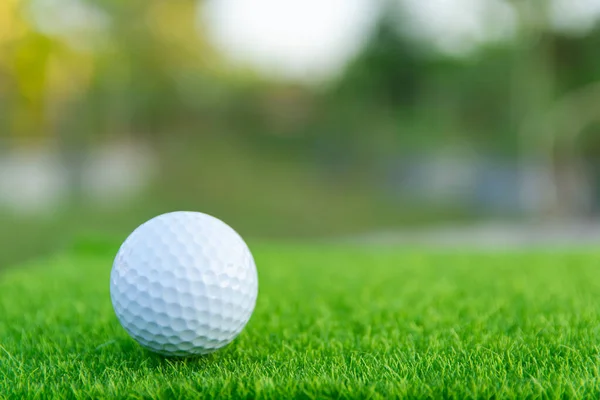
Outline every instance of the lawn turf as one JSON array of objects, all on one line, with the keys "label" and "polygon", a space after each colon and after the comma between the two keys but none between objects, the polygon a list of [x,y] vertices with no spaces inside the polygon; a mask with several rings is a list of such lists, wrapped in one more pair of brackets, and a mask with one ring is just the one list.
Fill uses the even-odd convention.
[{"label": "lawn turf", "polygon": [[315,245],[288,245],[261,243],[252,246],[259,271],[259,298],[255,312],[247,328],[231,345],[213,355],[188,359],[166,359],[143,350],[120,327],[109,300],[108,277],[116,247],[85,247],[0,273],[0,398],[302,398],[523,398],[600,397],[600,254],[589,252],[492,253],[397,250],[388,248]]}]

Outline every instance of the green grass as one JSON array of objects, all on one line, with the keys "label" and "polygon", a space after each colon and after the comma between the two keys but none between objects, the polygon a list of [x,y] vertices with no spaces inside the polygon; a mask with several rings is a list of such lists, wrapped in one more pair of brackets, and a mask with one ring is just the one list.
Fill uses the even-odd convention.
[{"label": "green grass", "polygon": [[233,344],[213,355],[185,360],[166,359],[143,350],[126,335],[113,315],[108,292],[108,277],[115,248],[89,246],[4,272],[0,276],[0,397],[13,398],[327,398],[553,398],[576,397],[598,398],[600,394],[600,254],[590,252],[487,253],[426,251],[315,245],[288,245],[261,243],[252,246],[259,269],[260,293],[257,308],[247,328]]}]

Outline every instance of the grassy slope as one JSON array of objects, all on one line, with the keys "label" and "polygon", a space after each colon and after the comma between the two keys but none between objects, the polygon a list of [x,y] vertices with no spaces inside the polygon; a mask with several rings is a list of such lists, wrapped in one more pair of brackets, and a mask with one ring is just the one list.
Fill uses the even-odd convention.
[{"label": "grassy slope", "polygon": [[0,396],[113,397],[168,397],[198,393],[222,398],[233,397],[309,398],[326,396],[352,398],[404,396],[464,398],[468,397],[599,396],[600,280],[596,254],[453,254],[316,246],[286,246],[263,244],[254,247],[260,278],[260,294],[257,309],[247,329],[231,346],[213,355],[197,359],[171,360],[150,354],[129,339],[114,317],[108,295],[108,277],[114,249],[79,250],[0,274]]}]

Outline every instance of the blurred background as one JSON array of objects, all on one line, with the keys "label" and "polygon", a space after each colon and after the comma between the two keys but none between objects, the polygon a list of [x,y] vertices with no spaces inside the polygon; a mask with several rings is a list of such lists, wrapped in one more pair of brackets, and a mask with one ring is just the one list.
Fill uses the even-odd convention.
[{"label": "blurred background", "polygon": [[[200,210],[225,220],[245,237],[286,239],[325,238],[409,238],[418,232],[441,232],[438,237],[485,237],[493,242],[516,237],[534,226],[556,235],[570,229],[591,234],[600,199],[600,0],[71,0],[1,0],[0,9],[0,266],[52,251],[81,236],[122,239],[138,224],[160,213],[176,210]],[[479,227],[467,234],[463,227]]]}]

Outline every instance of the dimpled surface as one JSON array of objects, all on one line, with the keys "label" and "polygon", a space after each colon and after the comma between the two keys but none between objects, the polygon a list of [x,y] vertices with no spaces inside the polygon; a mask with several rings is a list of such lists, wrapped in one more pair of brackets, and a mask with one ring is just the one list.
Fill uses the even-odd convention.
[{"label": "dimpled surface", "polygon": [[123,243],[115,259],[111,273],[110,291],[113,307],[120,322],[127,332],[144,347],[161,354],[173,356],[185,356],[210,353],[230,343],[243,329],[253,312],[258,291],[257,273],[253,258],[246,244],[234,230],[220,220],[205,214],[196,212],[173,212],[153,218],[136,229]]}]

